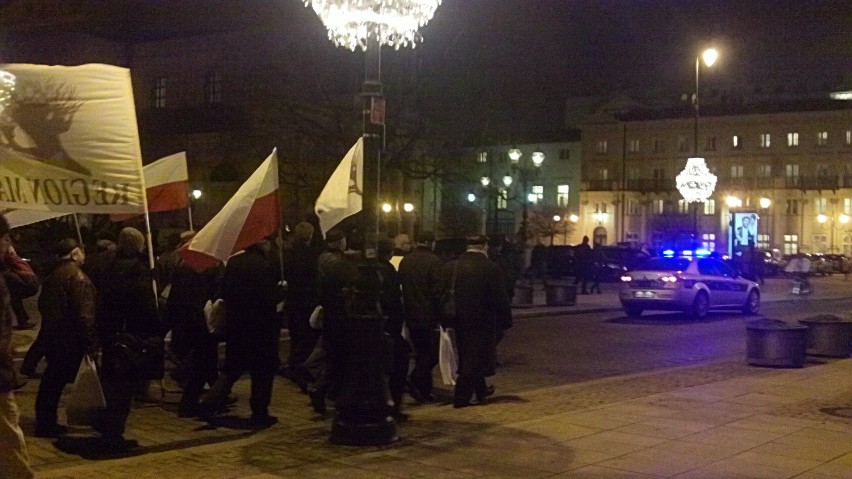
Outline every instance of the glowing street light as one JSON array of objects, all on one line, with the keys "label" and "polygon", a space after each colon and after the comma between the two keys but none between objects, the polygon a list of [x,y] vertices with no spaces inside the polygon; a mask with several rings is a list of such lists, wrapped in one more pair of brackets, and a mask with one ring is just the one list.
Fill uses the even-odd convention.
[{"label": "glowing street light", "polygon": [[553,219],[554,222],[560,222],[562,219],[560,215],[554,215],[552,219]]},{"label": "glowing street light", "polygon": [[826,223],[828,219],[827,215],[823,214],[819,214],[817,217],[817,221],[821,224],[822,224]]},{"label": "glowing street light", "polygon": [[200,199],[201,198],[203,194],[202,190],[198,189],[193,189],[191,193],[192,198],[196,200]]},{"label": "glowing street light", "polygon": [[393,208],[391,204],[389,203],[383,203],[382,206],[382,211],[385,213],[389,213],[391,212]]},{"label": "glowing street light", "polygon": [[838,218],[839,222],[844,225],[849,223],[850,218],[849,216],[845,214],[841,214]]},{"label": "glowing street light", "polygon": [[727,197],[726,198],[726,203],[729,208],[738,208],[742,206],[742,200],[739,198],[735,196],[729,196]]},{"label": "glowing street light", "polygon": [[475,202],[476,198],[476,195],[473,193],[468,193],[467,196],[467,200],[472,203]]},{"label": "glowing street light", "polygon": [[415,208],[413,204],[409,202],[405,202],[403,205],[403,211],[407,213],[409,213],[413,212]]},{"label": "glowing street light", "polygon": [[571,214],[569,217],[569,221],[573,223],[577,223],[579,220],[579,216],[576,214]]},{"label": "glowing street light", "polygon": [[768,209],[771,205],[771,200],[768,198],[764,197],[759,200],[760,207],[764,209]]}]

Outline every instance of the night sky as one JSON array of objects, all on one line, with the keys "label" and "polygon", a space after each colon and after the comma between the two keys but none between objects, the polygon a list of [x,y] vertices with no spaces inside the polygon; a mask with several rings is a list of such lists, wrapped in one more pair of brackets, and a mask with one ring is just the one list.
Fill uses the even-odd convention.
[{"label": "night sky", "polygon": [[[415,83],[423,96],[415,107],[452,131],[491,131],[480,138],[497,140],[532,130],[553,130],[563,124],[566,97],[623,92],[634,98],[676,102],[681,94],[693,92],[695,56],[710,44],[720,50],[720,59],[712,69],[703,69],[701,84],[703,94],[750,94],[758,88],[764,93],[820,93],[842,87],[852,90],[852,0],[444,0],[430,23],[422,31],[424,41],[413,51],[385,52],[388,105],[401,104],[403,91]],[[223,28],[266,28],[310,44],[314,61],[338,78],[359,76],[359,55],[335,47],[324,38],[323,27],[312,10],[303,6],[302,0],[98,0],[42,2],[43,5],[64,5],[64,12],[56,15],[74,18],[70,28],[86,28],[73,22],[95,23],[101,32],[120,37],[135,28],[143,34]],[[41,28],[50,28],[45,8],[32,21]],[[0,32],[20,26],[0,17]],[[1,8],[29,0],[0,0]]]}]

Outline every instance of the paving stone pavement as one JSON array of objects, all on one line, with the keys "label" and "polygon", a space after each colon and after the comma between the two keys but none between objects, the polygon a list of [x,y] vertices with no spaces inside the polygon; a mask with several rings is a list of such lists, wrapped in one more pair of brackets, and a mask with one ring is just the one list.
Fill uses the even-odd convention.
[{"label": "paving stone pavement", "polygon": [[[93,433],[85,428],[75,429],[71,440],[62,443],[33,437],[33,405],[39,381],[31,380],[17,396],[33,464],[40,478],[241,478],[264,479],[283,477],[318,478],[515,477],[596,478],[635,477],[852,479],[852,360],[810,360],[805,368],[788,370],[750,367],[740,361],[668,369],[529,390],[497,374],[493,381],[498,391],[486,406],[452,409],[449,388],[439,389],[439,403],[428,405],[405,404],[412,420],[397,425],[401,439],[387,446],[354,448],[329,444],[331,421],[312,412],[307,397],[287,380],[276,378],[271,411],[281,422],[261,432],[247,428],[249,380],[243,377],[234,388],[241,399],[218,427],[176,416],[177,387],[167,380],[165,397],[159,404],[136,404],[129,419],[127,436],[139,441],[140,448],[125,457],[104,457],[80,448]],[[819,300],[848,296],[846,283],[832,279]],[[605,295],[580,298],[572,313],[596,308],[594,301],[611,304]],[[767,287],[766,300],[787,301],[782,280]],[[16,332],[21,352],[26,350],[26,332]],[[536,310],[523,310],[533,316]]]}]

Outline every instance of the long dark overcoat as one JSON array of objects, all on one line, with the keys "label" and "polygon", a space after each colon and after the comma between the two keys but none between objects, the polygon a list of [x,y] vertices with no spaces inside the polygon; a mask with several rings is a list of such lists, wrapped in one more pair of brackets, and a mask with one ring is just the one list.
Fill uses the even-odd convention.
[{"label": "long dark overcoat", "polygon": [[449,287],[452,281],[453,270],[457,267],[455,291],[457,319],[454,325],[459,359],[459,375],[472,377],[491,376],[495,370],[496,342],[498,326],[511,324],[511,308],[501,268],[483,253],[468,251],[457,260],[449,263],[444,267],[442,283]]}]

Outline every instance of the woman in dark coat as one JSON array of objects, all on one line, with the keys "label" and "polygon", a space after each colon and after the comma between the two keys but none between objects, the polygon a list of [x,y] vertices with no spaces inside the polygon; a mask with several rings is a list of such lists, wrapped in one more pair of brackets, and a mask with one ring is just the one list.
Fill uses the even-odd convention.
[{"label": "woman in dark coat", "polygon": [[105,448],[119,449],[133,444],[124,440],[123,435],[135,388],[139,380],[162,378],[163,358],[158,361],[152,361],[150,369],[140,370],[131,366],[115,343],[116,337],[123,332],[140,339],[162,338],[162,326],[158,318],[157,300],[153,288],[153,275],[147,256],[143,253],[146,238],[137,229],[128,227],[121,230],[114,255],[102,271],[92,277],[98,292],[98,328],[103,350],[102,383],[107,404],[106,410],[95,426],[96,430],[101,433]]},{"label": "woman in dark coat", "polygon": [[[454,288],[457,318],[454,325],[459,363],[458,376],[454,394],[454,407],[458,408],[484,402],[485,398],[494,391],[486,385],[485,377],[495,375],[497,332],[511,325],[511,308],[502,271],[497,264],[488,259],[485,236],[468,239],[468,249],[458,260],[448,263],[443,270],[442,282],[447,291]],[[474,393],[477,401],[472,401]]]}]

